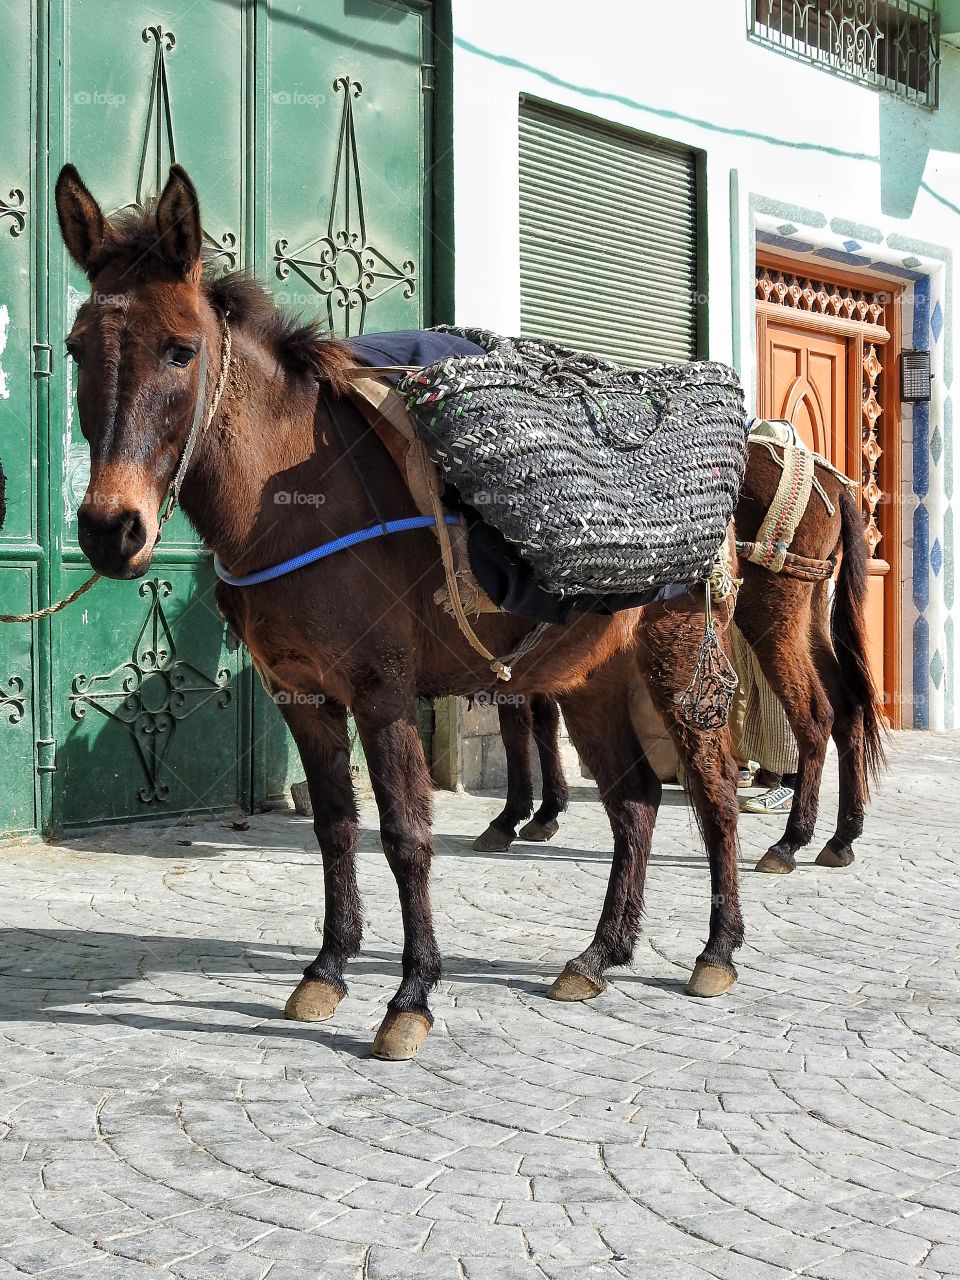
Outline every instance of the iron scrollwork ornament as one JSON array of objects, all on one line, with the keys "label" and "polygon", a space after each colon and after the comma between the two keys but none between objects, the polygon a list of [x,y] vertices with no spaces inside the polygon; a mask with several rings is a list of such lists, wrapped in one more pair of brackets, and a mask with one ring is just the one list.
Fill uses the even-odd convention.
[{"label": "iron scrollwork ornament", "polygon": [[6,691],[0,690],[0,716],[5,717],[10,725],[16,725],[22,722],[26,708],[23,680],[17,676],[10,676],[6,682]]},{"label": "iron scrollwork ornament", "polygon": [[344,97],[330,210],[326,232],[291,252],[288,238],[278,238],[275,248],[276,273],[279,280],[286,280],[292,271],[325,300],[328,322],[332,331],[341,318],[345,335],[363,333],[368,305],[395,289],[402,288],[405,299],[412,297],[416,288],[416,268],[412,260],[406,260],[398,267],[370,241],[365,217],[353,103],[364,92],[361,83],[342,75],[333,82],[334,91],[343,93]]},{"label": "iron scrollwork ornament", "polygon": [[[154,54],[146,121],[143,137],[134,199],[114,212],[130,209],[141,210],[145,208],[150,197],[162,189],[170,167],[178,161],[172,102],[168,76],[167,56],[177,48],[176,35],[159,24],[144,27],[140,35],[145,45],[153,44]],[[218,238],[202,227],[202,235],[211,261],[220,260],[230,271],[238,266],[237,236],[228,229]]]},{"label": "iron scrollwork ornament", "polygon": [[228,686],[232,673],[223,667],[213,679],[188,662],[177,657],[173,636],[160,601],[172,594],[172,584],[159,578],[141,584],[139,594],[151,600],[130,659],[106,674],[90,677],[80,674],[74,678],[70,698],[73,718],[83,720],[89,705],[128,730],[135,742],[148,783],[137,792],[141,803],[162,803],[169,798],[169,788],[161,779],[164,761],[177,725],[213,699],[220,710],[230,706],[234,693]]},{"label": "iron scrollwork ornament", "polygon": [[15,238],[21,235],[25,227],[27,210],[25,204],[25,197],[23,191],[17,187],[9,191],[7,199],[0,198],[0,220],[7,218],[11,219],[9,230],[10,236]]}]

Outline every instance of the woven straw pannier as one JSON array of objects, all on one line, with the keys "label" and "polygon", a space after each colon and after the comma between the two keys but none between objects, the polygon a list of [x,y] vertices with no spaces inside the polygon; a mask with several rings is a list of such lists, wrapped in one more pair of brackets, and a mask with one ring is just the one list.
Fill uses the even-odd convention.
[{"label": "woven straw pannier", "polygon": [[636,371],[541,340],[501,337],[483,330],[444,328],[485,348],[485,356],[450,358],[403,378],[398,389],[408,402],[415,429],[450,486],[508,541],[550,593],[624,593],[704,579],[709,573],[738,496],[746,460],[746,427],[742,388],[733,368],[705,361]]}]

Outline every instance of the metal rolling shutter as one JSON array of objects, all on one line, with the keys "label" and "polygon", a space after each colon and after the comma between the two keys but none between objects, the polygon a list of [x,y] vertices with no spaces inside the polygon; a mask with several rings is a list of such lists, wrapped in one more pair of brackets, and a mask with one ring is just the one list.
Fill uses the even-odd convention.
[{"label": "metal rolling shutter", "polygon": [[644,366],[687,360],[697,355],[697,184],[694,153],[637,138],[537,104],[522,102],[520,112],[520,239],[522,332],[599,354],[627,364]]}]

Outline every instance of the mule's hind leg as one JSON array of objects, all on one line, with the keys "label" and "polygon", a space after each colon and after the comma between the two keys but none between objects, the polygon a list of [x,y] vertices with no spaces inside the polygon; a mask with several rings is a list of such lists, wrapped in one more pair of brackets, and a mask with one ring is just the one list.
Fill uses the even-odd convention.
[{"label": "mule's hind leg", "polygon": [[290,1019],[315,1022],[329,1018],[347,991],[342,971],[348,958],[359,952],[362,932],[362,910],[356,880],[357,813],[349,762],[350,750],[345,708],[329,701],[318,709],[309,709],[299,703],[289,703],[282,707],[285,719],[295,739],[304,766],[314,814],[314,826],[323,861],[325,895],[322,951],[306,969],[302,980],[285,1005],[285,1014]]},{"label": "mule's hind leg", "polygon": [[505,751],[507,768],[507,795],[503,811],[492,820],[487,828],[474,842],[473,847],[478,852],[506,852],[517,837],[517,824],[531,814],[533,807],[533,791],[530,756],[531,716],[527,703],[501,703],[498,707],[500,731]]},{"label": "mule's hind leg", "polygon": [[573,742],[595,778],[614,836],[613,858],[603,908],[593,941],[580,955],[569,962],[548,992],[556,1000],[585,1000],[599,994],[606,985],[604,974],[607,967],[629,963],[639,930],[643,904],[643,888],[652,832],[662,786],[646,761],[630,720],[627,688],[630,660],[621,656],[595,674],[586,686],[562,699],[563,712]]},{"label": "mule's hind leg", "polygon": [[559,743],[560,709],[555,699],[546,694],[534,694],[530,706],[533,731],[541,767],[542,795],[541,804],[531,821],[522,828],[519,834],[521,839],[539,842],[551,839],[559,829],[557,817],[567,809],[569,794],[560,756]]},{"label": "mule's hind leg", "polygon": [[848,867],[855,859],[852,843],[862,835],[868,788],[868,778],[864,711],[849,696],[844,684],[841,671],[825,627],[815,628],[815,659],[820,676],[834,710],[832,735],[837,746],[839,782],[839,798],[837,824],[834,834],[817,856],[816,863],[821,866]]},{"label": "mule's hind leg", "polygon": [[414,1057],[433,1024],[427,996],[441,977],[441,964],[433,927],[429,885],[429,873],[433,850],[430,830],[432,790],[418,726],[415,695],[379,685],[354,704],[354,713],[379,811],[381,844],[398,886],[403,926],[402,980],[377,1033],[372,1049],[375,1056],[398,1061]]},{"label": "mule's hind leg", "polygon": [[[695,965],[686,993],[702,998],[723,995],[738,979],[732,955],[743,943],[743,924],[739,899],[736,828],[739,811],[737,795],[738,768],[735,762],[728,729],[699,730],[688,725],[678,712],[677,700],[690,684],[703,635],[703,614],[663,608],[645,610],[640,630],[641,644],[640,663],[650,694],[669,731],[678,753],[686,785],[705,844],[711,876],[711,903],[708,940]],[[721,626],[729,606],[715,606]]]},{"label": "mule's hind leg", "polygon": [[[811,841],[816,822],[825,754],[833,722],[833,708],[815,663],[811,630],[811,586],[806,583],[768,575],[757,582],[751,579],[748,598],[742,592],[736,615],[737,624],[754,650],[763,674],[784,708],[799,750],[796,790],[784,834],[757,863],[755,870],[770,873],[792,872],[796,866],[795,853]],[[766,571],[745,566],[744,573],[762,574]]]}]

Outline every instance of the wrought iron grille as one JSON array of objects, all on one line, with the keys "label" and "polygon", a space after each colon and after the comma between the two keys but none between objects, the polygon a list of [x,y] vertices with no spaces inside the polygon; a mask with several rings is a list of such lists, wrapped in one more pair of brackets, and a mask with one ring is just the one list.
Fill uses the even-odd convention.
[{"label": "wrought iron grille", "polygon": [[749,37],[801,60],[813,63],[834,73],[895,94],[932,110],[938,106],[940,53],[939,44],[939,15],[916,0],[748,0]]}]

